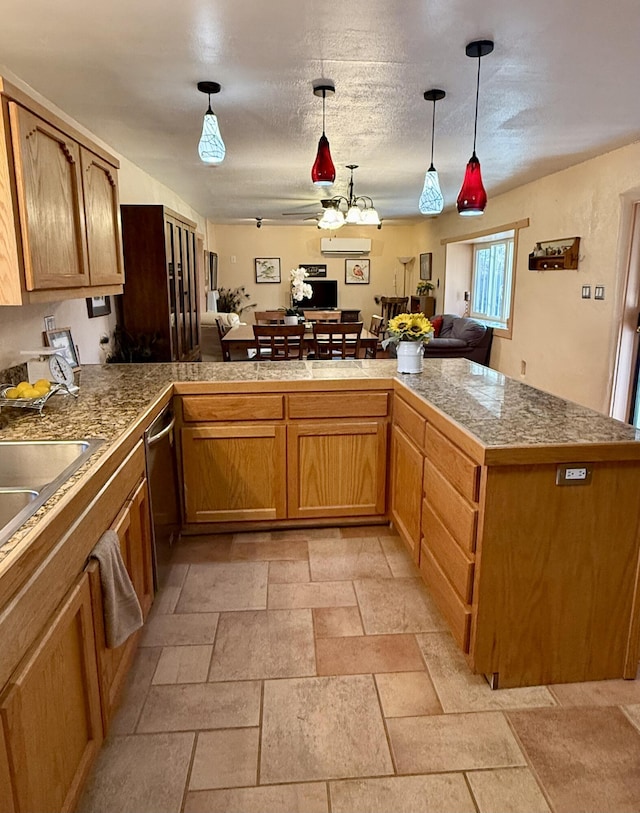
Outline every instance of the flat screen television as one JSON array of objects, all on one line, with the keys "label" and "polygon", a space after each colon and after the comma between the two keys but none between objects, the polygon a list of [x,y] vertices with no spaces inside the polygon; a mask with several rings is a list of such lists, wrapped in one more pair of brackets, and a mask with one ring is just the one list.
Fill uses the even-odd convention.
[{"label": "flat screen television", "polygon": [[303,299],[299,306],[303,310],[314,309],[318,309],[325,310],[338,308],[338,285],[337,280],[317,279],[312,279],[304,280],[311,285],[313,292],[311,299]]}]

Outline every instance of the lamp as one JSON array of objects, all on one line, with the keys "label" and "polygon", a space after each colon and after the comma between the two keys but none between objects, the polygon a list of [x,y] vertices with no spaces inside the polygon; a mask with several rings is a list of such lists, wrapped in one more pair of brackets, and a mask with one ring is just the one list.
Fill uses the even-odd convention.
[{"label": "lamp", "polygon": [[225,159],[226,148],[221,136],[218,123],[217,118],[211,107],[210,95],[220,93],[221,87],[217,82],[204,81],[198,82],[197,87],[199,91],[208,94],[209,99],[208,108],[204,116],[202,132],[198,147],[199,157],[203,163],[213,165],[221,163]]},{"label": "lamp", "polygon": [[444,199],[441,190],[437,171],[433,165],[434,145],[435,121],[435,102],[442,99],[447,95],[444,90],[436,89],[432,89],[424,92],[424,99],[433,102],[432,126],[431,151],[431,160],[430,165],[425,175],[425,179],[423,188],[419,203],[419,210],[422,215],[437,215],[441,213],[444,207]]},{"label": "lamp", "polygon": [[398,261],[403,265],[403,296],[406,296],[406,285],[407,265],[414,260],[414,256],[406,256],[402,257],[398,257]]},{"label": "lamp", "polygon": [[473,153],[466,167],[465,175],[461,189],[457,199],[457,208],[460,215],[465,216],[478,216],[483,214],[487,201],[487,196],[482,181],[480,163],[475,153],[476,144],[481,57],[488,55],[494,50],[494,42],[487,40],[477,40],[466,45],[466,56],[478,59],[478,64],[474,126]]},{"label": "lamp", "polygon": [[331,157],[329,142],[325,134],[325,99],[327,94],[331,95],[335,94],[335,86],[331,84],[320,84],[314,86],[313,93],[317,96],[322,96],[322,114],[323,118],[322,133],[318,143],[318,148],[316,158],[311,171],[311,177],[313,182],[316,186],[325,187],[331,186],[335,179],[336,174],[334,165]]},{"label": "lamp", "polygon": [[[359,165],[346,165],[350,171],[349,192],[348,198],[341,196],[335,196],[327,201],[322,218],[318,224],[320,228],[337,228],[345,224],[370,225],[381,227],[381,221],[371,198],[367,196],[354,196],[354,189],[353,172]],[[335,225],[335,216],[336,212],[341,218],[339,225]]]}]

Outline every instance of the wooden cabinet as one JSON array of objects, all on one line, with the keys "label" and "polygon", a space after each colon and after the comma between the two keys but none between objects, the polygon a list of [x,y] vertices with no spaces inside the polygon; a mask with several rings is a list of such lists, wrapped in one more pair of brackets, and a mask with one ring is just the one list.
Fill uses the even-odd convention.
[{"label": "wooden cabinet", "polygon": [[[288,479],[289,517],[312,518],[383,515],[386,509],[385,500],[387,426],[384,419],[379,420],[330,422],[321,421],[292,424],[288,427]],[[339,396],[336,401],[339,408]]]},{"label": "wooden cabinet", "polygon": [[272,520],[286,518],[286,426],[268,423],[262,424],[213,425],[182,429],[181,437],[182,443],[183,478],[186,522],[219,522],[239,520]]},{"label": "wooden cabinet", "polygon": [[195,223],[160,205],[126,205],[121,207],[124,259],[127,283],[119,304],[121,325],[131,336],[141,338],[151,349],[150,361],[155,362],[199,360],[200,356],[200,328]]},{"label": "wooden cabinet", "polygon": [[18,667],[0,701],[0,714],[7,747],[13,790],[17,809],[21,811],[45,811],[72,810],[79,796],[83,782],[102,741],[102,727],[93,630],[91,600],[88,576],[84,573],[62,602],[44,633],[35,643]]},{"label": "wooden cabinet", "polygon": [[58,118],[0,79],[4,124],[0,143],[0,206],[0,305],[13,305],[122,292],[123,274],[118,205],[117,161],[74,131]]},{"label": "wooden cabinet", "polygon": [[423,468],[423,454],[400,427],[394,426],[392,430],[391,449],[391,516],[398,532],[411,552],[414,563],[419,564],[421,532],[421,515]]},{"label": "wooden cabinet", "polygon": [[425,295],[412,295],[410,298],[410,311],[413,313],[423,313],[428,318],[435,314],[435,307],[436,301],[433,296]]},{"label": "wooden cabinet", "polygon": [[[122,557],[142,608],[144,619],[148,615],[153,599],[153,576],[150,519],[147,480],[143,479],[127,501],[111,527],[118,535]],[[120,693],[137,648],[138,635],[134,634],[118,648],[112,649],[107,648],[104,621],[104,611],[98,563],[93,559],[87,567],[90,580],[94,622],[103,725],[106,734]]]}]

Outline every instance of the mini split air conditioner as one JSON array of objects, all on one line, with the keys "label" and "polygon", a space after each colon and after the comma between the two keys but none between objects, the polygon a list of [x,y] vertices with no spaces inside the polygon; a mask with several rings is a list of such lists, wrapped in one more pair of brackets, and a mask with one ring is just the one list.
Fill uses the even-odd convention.
[{"label": "mini split air conditioner", "polygon": [[360,256],[371,253],[371,239],[367,238],[321,238],[321,254],[334,256],[341,255]]}]

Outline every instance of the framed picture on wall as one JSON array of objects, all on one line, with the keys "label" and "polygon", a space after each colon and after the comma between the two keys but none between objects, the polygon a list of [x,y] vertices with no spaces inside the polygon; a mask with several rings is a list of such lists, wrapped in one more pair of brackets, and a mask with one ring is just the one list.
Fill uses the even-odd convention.
[{"label": "framed picture on wall", "polygon": [[370,259],[347,259],[345,262],[345,284],[369,284],[370,280]]},{"label": "framed picture on wall", "polygon": [[313,264],[303,263],[299,265],[304,267],[307,271],[309,277],[319,278],[323,277],[327,277],[327,264]]},{"label": "framed picture on wall", "polygon": [[205,269],[206,289],[208,293],[217,289],[218,256],[215,252],[205,251]]},{"label": "framed picture on wall", "polygon": [[110,296],[103,296],[101,297],[94,297],[86,298],[87,309],[89,318],[93,318],[101,316],[109,315],[111,312]]},{"label": "framed picture on wall", "polygon": [[255,273],[256,283],[281,283],[281,273],[280,258],[255,258]]},{"label": "framed picture on wall", "polygon": [[431,280],[432,276],[432,253],[421,253],[420,256],[420,280]]}]

